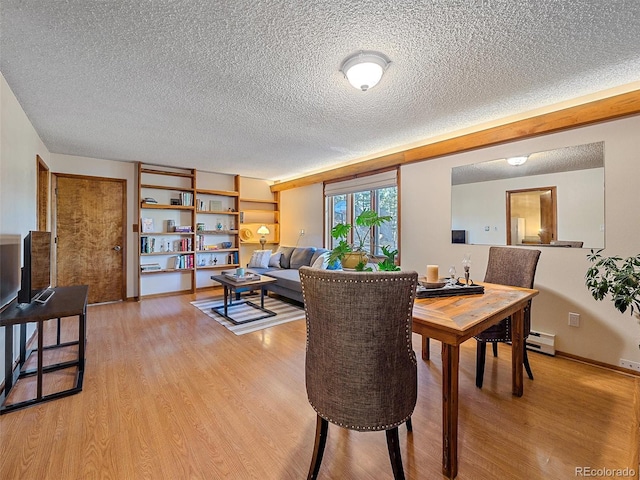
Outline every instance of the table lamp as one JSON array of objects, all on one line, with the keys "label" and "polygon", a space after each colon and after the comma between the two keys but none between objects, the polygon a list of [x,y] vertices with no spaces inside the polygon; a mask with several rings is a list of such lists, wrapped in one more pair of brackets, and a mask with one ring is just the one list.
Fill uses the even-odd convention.
[{"label": "table lamp", "polygon": [[257,233],[261,235],[260,242],[262,251],[263,250],[266,242],[266,238],[265,235],[268,235],[270,232],[268,228],[264,225],[263,225],[258,228]]}]

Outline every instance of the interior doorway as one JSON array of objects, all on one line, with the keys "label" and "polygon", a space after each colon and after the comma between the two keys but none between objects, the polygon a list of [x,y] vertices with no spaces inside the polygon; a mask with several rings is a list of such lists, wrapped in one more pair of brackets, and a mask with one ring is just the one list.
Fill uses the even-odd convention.
[{"label": "interior doorway", "polygon": [[536,244],[548,244],[557,239],[557,217],[556,186],[506,191],[506,219],[507,245]]},{"label": "interior doorway", "polygon": [[62,174],[54,174],[55,211],[54,222],[56,269],[56,286],[81,285],[89,285],[89,303],[99,303],[126,300],[126,180]]},{"label": "interior doorway", "polygon": [[37,229],[40,231],[49,231],[48,224],[48,217],[50,196],[49,195],[50,187],[49,168],[39,155],[36,155],[37,181]]}]

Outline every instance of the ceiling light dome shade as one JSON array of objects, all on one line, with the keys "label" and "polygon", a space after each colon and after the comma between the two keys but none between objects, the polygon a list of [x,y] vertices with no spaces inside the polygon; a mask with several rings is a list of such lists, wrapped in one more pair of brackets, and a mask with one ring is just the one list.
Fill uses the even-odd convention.
[{"label": "ceiling light dome shade", "polygon": [[510,165],[515,166],[519,166],[523,164],[527,161],[528,157],[526,156],[517,156],[519,157],[515,157],[507,158],[507,161]]},{"label": "ceiling light dome shade", "polygon": [[383,54],[375,52],[360,52],[347,58],[343,63],[341,70],[352,86],[358,90],[366,91],[378,84],[385,70],[390,62]]}]

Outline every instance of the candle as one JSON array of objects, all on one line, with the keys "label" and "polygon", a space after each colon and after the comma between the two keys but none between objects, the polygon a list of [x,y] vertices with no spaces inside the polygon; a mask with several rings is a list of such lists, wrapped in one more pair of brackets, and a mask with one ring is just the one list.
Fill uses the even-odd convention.
[{"label": "candle", "polygon": [[438,265],[427,265],[427,282],[430,283],[437,283],[439,279]]}]

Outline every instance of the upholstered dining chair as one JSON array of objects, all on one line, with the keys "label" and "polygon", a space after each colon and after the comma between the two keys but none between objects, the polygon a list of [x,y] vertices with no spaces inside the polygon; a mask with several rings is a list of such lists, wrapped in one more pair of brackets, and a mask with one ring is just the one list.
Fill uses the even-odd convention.
[{"label": "upholstered dining chair", "polygon": [[[541,251],[521,248],[495,247],[490,247],[487,267],[484,279],[485,282],[490,283],[529,288],[533,288],[535,274]],[[511,317],[507,317],[497,324],[485,330],[475,337],[477,341],[476,386],[482,389],[486,354],[486,343],[491,341],[493,348],[493,355],[497,357],[497,342],[511,342]],[[531,300],[524,310],[524,328],[523,332],[525,343],[530,331],[530,322]],[[526,371],[530,379],[533,380],[533,375],[529,364],[526,346],[525,345],[523,360]]]},{"label": "upholstered dining chair", "polygon": [[301,267],[299,270],[305,309],[307,336],[305,371],[308,400],[317,414],[315,443],[308,478],[317,479],[327,438],[329,422],[344,428],[359,431],[385,431],[394,479],[405,479],[399,444],[398,426],[406,422],[407,428],[411,432],[411,418],[417,399],[417,364],[411,341],[412,331],[412,313],[418,278],[417,272],[356,272],[334,271]]}]

